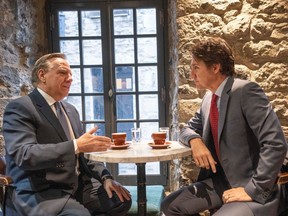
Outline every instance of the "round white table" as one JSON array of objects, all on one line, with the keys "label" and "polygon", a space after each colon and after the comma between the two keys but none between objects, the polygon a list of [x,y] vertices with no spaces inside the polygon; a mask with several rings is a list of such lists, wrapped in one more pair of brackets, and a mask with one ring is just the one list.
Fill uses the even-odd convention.
[{"label": "round white table", "polygon": [[145,166],[147,162],[168,161],[185,157],[191,155],[191,149],[175,141],[169,141],[169,146],[164,149],[155,149],[151,147],[148,142],[143,142],[136,144],[130,144],[127,149],[114,149],[103,152],[86,153],[85,156],[91,160],[112,163],[135,163],[137,166],[137,180],[138,212],[138,216],[145,216],[147,211],[146,208],[147,201],[146,198],[146,179]]}]

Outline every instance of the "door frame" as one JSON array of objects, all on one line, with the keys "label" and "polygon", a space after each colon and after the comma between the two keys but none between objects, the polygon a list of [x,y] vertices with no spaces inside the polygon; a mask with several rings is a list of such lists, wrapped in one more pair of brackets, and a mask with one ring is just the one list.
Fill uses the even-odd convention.
[{"label": "door frame", "polygon": [[[105,28],[108,30],[103,30],[103,26],[112,26],[112,17],[111,13],[113,8],[149,7],[157,5],[161,5],[161,11],[157,11],[157,34],[162,34],[163,42],[157,40],[157,50],[158,62],[160,57],[163,57],[163,61],[158,70],[163,72],[158,73],[158,90],[159,92],[158,103],[164,103],[163,110],[159,107],[159,126],[168,126],[168,110],[169,99],[167,96],[169,92],[168,89],[169,84],[168,69],[168,19],[168,14],[167,10],[168,4],[168,0],[140,0],[136,1],[132,0],[84,0],[80,2],[76,0],[48,0],[46,6],[48,31],[48,38],[50,50],[52,52],[60,50],[59,43],[55,42],[55,38],[59,31],[56,27],[58,24],[54,13],[56,8],[65,8],[65,10],[82,10],[94,8],[97,3],[97,9],[100,9],[106,12],[100,13],[103,15],[102,24],[102,37],[109,38],[108,40],[102,40],[103,66],[103,70],[111,71],[105,77],[104,83],[107,83],[104,86],[104,107],[108,107],[111,112],[105,112],[105,125],[106,136],[109,136],[112,132],[116,131],[116,118],[115,107],[116,105],[113,97],[109,96],[109,92],[111,89],[115,89],[114,84],[115,74],[114,70],[115,66],[115,61],[113,60],[112,49],[113,45],[112,28]],[[160,162],[160,175],[147,175],[147,184],[159,184],[166,185],[169,170],[167,166],[167,162]],[[118,168],[113,164],[106,164],[108,169],[112,172],[116,179],[122,182],[127,182],[127,184],[132,185],[136,182],[136,176],[118,176]],[[82,101],[82,116],[84,116],[85,109]],[[106,58],[103,56],[110,56]]]}]

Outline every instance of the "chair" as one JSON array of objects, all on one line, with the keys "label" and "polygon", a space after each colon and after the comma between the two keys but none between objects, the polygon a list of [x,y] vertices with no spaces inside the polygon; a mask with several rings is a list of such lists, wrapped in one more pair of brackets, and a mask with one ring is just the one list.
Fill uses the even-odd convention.
[{"label": "chair", "polygon": [[[285,189],[287,194],[285,195],[288,196],[288,163],[285,164],[287,165],[282,166],[281,172],[278,177],[277,182],[279,184],[285,184]],[[278,216],[288,216],[288,203],[283,207],[285,208],[283,212],[280,212],[282,213]],[[286,202],[288,199],[288,198],[286,198]]]},{"label": "chair", "polygon": [[284,184],[288,183],[288,172],[281,172],[278,177],[276,183],[279,184]]},{"label": "chair", "polygon": [[6,202],[7,189],[13,182],[12,178],[8,176],[5,175],[5,173],[6,165],[4,156],[0,156],[0,186],[1,190],[0,191],[0,200],[2,212],[2,215],[5,216],[6,212],[5,210]]},{"label": "chair", "polygon": [[[163,186],[161,185],[148,185],[146,186],[147,196],[147,210],[146,215],[149,216],[159,216],[160,214],[160,208],[161,202],[165,195],[164,192],[165,191]],[[132,205],[130,209],[127,214],[127,216],[137,216],[138,214],[138,210],[137,206],[138,206],[137,200],[138,200],[137,190],[137,186],[125,186],[130,192],[131,193],[132,201]]]}]

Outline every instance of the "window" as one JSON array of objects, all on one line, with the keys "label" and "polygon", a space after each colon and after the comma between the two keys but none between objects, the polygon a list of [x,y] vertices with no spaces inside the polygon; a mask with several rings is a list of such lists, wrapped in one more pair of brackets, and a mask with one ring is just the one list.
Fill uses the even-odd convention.
[{"label": "window", "polygon": [[[165,1],[103,1],[82,1],[50,0],[49,4],[50,14],[50,40],[53,52],[61,52],[65,53],[72,69],[73,77],[73,83],[69,94],[66,100],[75,105],[81,115],[85,131],[97,125],[98,129],[97,134],[111,137],[111,132],[127,132],[127,140],[131,140],[131,128],[140,127],[142,131],[142,140],[151,141],[151,133],[158,130],[159,126],[165,126],[166,119],[165,88],[165,54],[164,50],[165,44],[164,18]],[[120,164],[116,166],[112,164],[107,164],[108,168],[112,171],[116,179],[127,184],[136,183],[136,166],[132,164]],[[146,168],[148,183],[166,184],[166,168],[165,163],[147,163]]]}]

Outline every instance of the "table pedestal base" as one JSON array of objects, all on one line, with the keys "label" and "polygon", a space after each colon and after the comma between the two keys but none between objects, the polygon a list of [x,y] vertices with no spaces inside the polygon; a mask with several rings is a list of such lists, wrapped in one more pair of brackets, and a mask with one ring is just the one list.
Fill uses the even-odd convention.
[{"label": "table pedestal base", "polygon": [[145,167],[146,163],[136,163],[137,167],[137,193],[138,201],[137,199],[138,207],[138,216],[146,216],[147,211],[147,207],[146,188],[146,174]]}]

